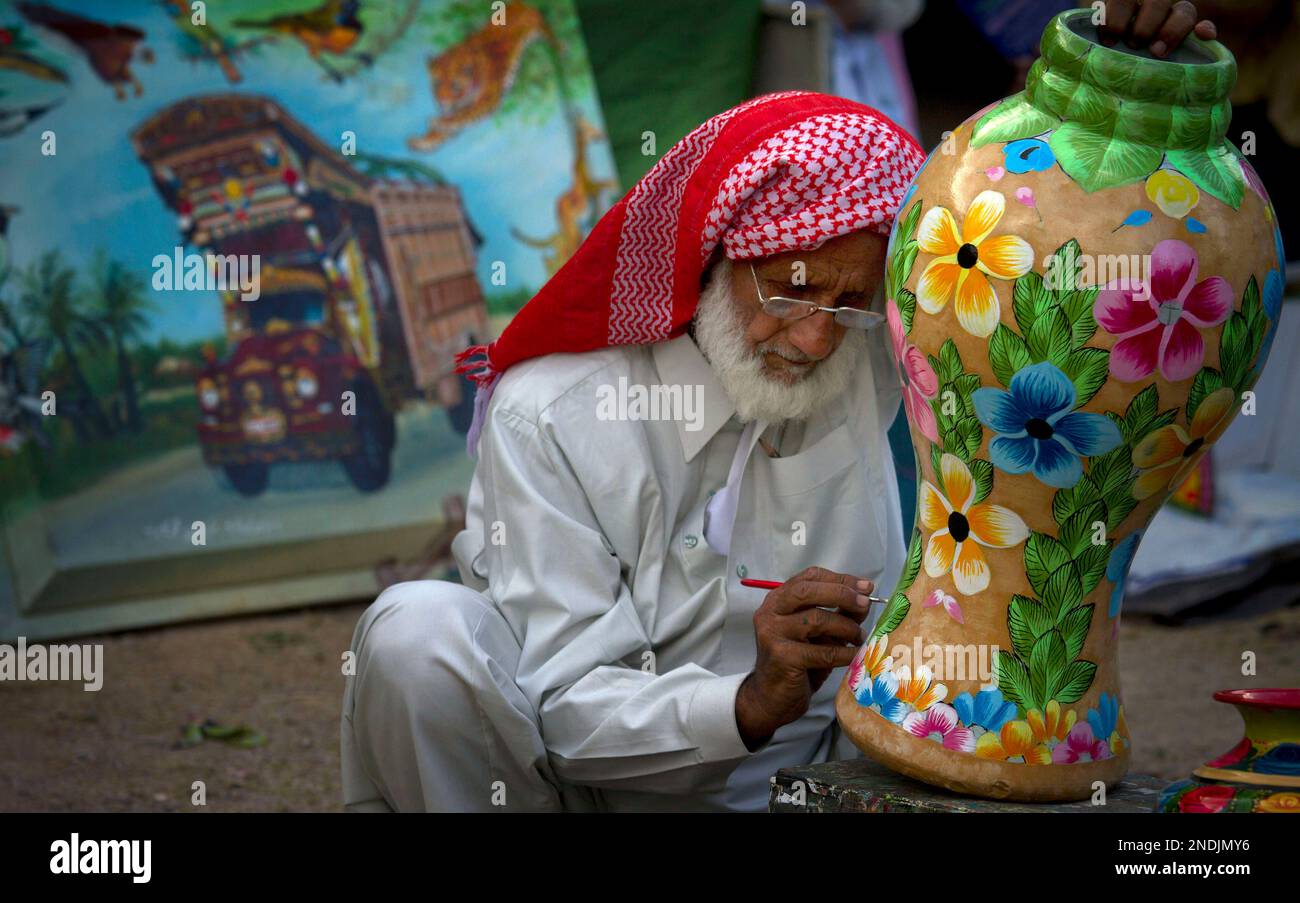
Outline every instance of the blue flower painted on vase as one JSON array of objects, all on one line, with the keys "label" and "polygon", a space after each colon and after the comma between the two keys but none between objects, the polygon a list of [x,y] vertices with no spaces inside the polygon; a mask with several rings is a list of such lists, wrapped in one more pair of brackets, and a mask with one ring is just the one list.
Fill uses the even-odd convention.
[{"label": "blue flower painted on vase", "polygon": [[1262,292],[1262,307],[1269,320],[1269,325],[1260,349],[1254,369],[1255,376],[1259,374],[1267,358],[1277,331],[1279,323],[1285,287],[1284,271],[1286,266],[1286,258],[1280,230],[1275,228],[1275,247],[1278,263],[1277,267],[1269,271],[1266,276]]},{"label": "blue flower painted on vase", "polygon": [[1086,717],[1096,739],[1102,741],[1107,741],[1115,731],[1118,721],[1119,703],[1117,694],[1102,693],[1099,698],[1098,707],[1089,710]]},{"label": "blue flower painted on vase", "polygon": [[1109,608],[1109,617],[1114,618],[1120,615],[1128,573],[1143,531],[1135,531],[1118,542],[1112,551],[1106,567],[1106,578],[1112,585]]},{"label": "blue flower painted on vase", "polygon": [[1005,145],[1003,150],[1006,158],[1006,168],[1009,172],[1020,174],[1047,170],[1056,164],[1056,158],[1048,143],[1040,139],[1031,138],[1014,141]]},{"label": "blue flower painted on vase", "polygon": [[898,687],[898,679],[891,671],[884,671],[873,680],[863,680],[857,690],[856,699],[863,706],[877,705],[880,709],[880,714],[888,720],[899,724],[908,713],[908,707],[896,698]]},{"label": "blue flower painted on vase", "polygon": [[951,704],[956,711],[962,723],[968,726],[978,725],[991,732],[999,731],[1004,724],[1014,719],[1017,713],[1016,705],[1005,700],[1000,690],[996,688],[984,688],[975,697],[969,692],[965,692],[954,698]]},{"label": "blue flower painted on vase", "polygon": [[1300,775],[1300,745],[1293,743],[1280,743],[1266,753],[1256,758],[1252,764],[1252,770],[1257,773],[1284,775]]},{"label": "blue flower painted on vase", "polygon": [[1054,364],[1045,361],[1022,368],[1011,378],[1009,391],[993,388],[981,388],[971,394],[979,421],[998,434],[990,444],[990,457],[995,466],[1011,475],[1031,472],[1044,483],[1055,488],[1069,488],[1077,483],[1083,472],[1080,457],[1104,454],[1117,447],[1123,440],[1116,423],[1104,415],[1074,411],[1077,396],[1073,382]]}]

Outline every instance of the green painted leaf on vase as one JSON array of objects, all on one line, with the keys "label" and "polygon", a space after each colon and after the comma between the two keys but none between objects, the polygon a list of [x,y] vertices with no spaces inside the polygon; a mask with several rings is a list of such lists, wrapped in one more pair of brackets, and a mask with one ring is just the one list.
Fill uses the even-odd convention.
[{"label": "green painted leaf on vase", "polygon": [[1118,95],[1096,87],[1084,81],[1080,83],[1067,104],[1064,114],[1066,119],[1089,124],[1101,124],[1113,120],[1120,110],[1121,102]]},{"label": "green painted leaf on vase", "polygon": [[1031,687],[1036,699],[1044,703],[1052,698],[1054,693],[1062,683],[1069,660],[1066,653],[1066,645],[1059,631],[1054,629],[1047,632],[1036,641],[1029,659],[1029,671]]},{"label": "green painted leaf on vase", "polygon": [[1130,183],[1144,179],[1159,166],[1164,156],[1163,151],[1156,147],[1113,138],[1105,132],[1092,130],[1080,124],[1067,122],[1052,133],[1049,143],[1063,169],[1089,193]]},{"label": "green painted leaf on vase", "polygon": [[1169,162],[1190,179],[1202,190],[1235,209],[1239,209],[1246,185],[1245,177],[1235,156],[1225,144],[1204,150],[1176,149],[1168,151]]},{"label": "green painted leaf on vase", "polygon": [[1073,659],[1078,657],[1082,650],[1091,624],[1094,606],[1090,605],[1075,607],[1062,620],[1060,630],[1066,646],[1066,653],[1068,658]]},{"label": "green painted leaf on vase", "polygon": [[1060,125],[1060,119],[1037,109],[1028,102],[1022,92],[1008,98],[992,109],[977,122],[973,130],[970,146],[975,149],[994,142],[1008,142],[1041,134]]},{"label": "green painted leaf on vase", "polygon": [[1089,545],[1075,561],[1080,574],[1081,590],[1085,596],[1097,586],[1105,572],[1110,556],[1110,543],[1099,545]]},{"label": "green painted leaf on vase", "polygon": [[1100,523],[1104,524],[1106,511],[1104,503],[1099,499],[1079,509],[1061,526],[1059,541],[1074,558],[1078,558],[1091,543],[1095,530],[1095,524]]},{"label": "green painted leaf on vase", "polygon": [[996,378],[1004,386],[1009,386],[1012,376],[1021,369],[1033,362],[1023,339],[1004,324],[999,324],[990,339],[989,350],[990,365]]},{"label": "green painted leaf on vase", "polygon": [[1094,315],[1094,308],[1098,289],[1078,289],[1077,290],[1065,292],[1060,302],[1061,308],[1071,325],[1073,347],[1080,348],[1095,335],[1097,324]]},{"label": "green painted leaf on vase", "polygon": [[923,544],[921,538],[921,531],[918,529],[913,531],[912,538],[910,542],[904,569],[896,591],[904,591],[912,586],[918,575],[923,556]]},{"label": "green painted leaf on vase", "polygon": [[1093,682],[1097,666],[1093,662],[1076,660],[1070,663],[1066,668],[1061,684],[1057,689],[1054,697],[1060,704],[1068,704],[1078,701],[1088,690]]},{"label": "green painted leaf on vase", "polygon": [[1091,503],[1100,501],[1102,497],[1091,474],[1086,474],[1072,487],[1057,491],[1053,496],[1052,509],[1054,519],[1058,524],[1062,524],[1077,511]]},{"label": "green painted leaf on vase", "polygon": [[973,417],[962,418],[958,425],[957,431],[961,441],[964,454],[959,455],[964,461],[969,462],[979,451],[983,438],[983,428],[978,419]]},{"label": "green painted leaf on vase", "polygon": [[1187,420],[1191,421],[1204,398],[1224,386],[1223,376],[1220,372],[1212,368],[1204,367],[1194,376],[1186,404]]},{"label": "green painted leaf on vase", "polygon": [[1039,595],[1043,594],[1051,574],[1070,561],[1070,554],[1055,538],[1043,533],[1032,532],[1025,543],[1024,556],[1026,575],[1031,585]]},{"label": "green painted leaf on vase", "polygon": [[1075,385],[1077,397],[1076,406],[1083,406],[1091,400],[1105,383],[1108,376],[1109,362],[1109,352],[1095,348],[1079,348],[1070,352],[1062,369]]},{"label": "green painted leaf on vase", "polygon": [[950,338],[944,342],[939,351],[939,364],[941,368],[939,374],[943,382],[954,382],[963,372],[963,363],[954,341]]},{"label": "green painted leaf on vase", "polygon": [[1111,134],[1114,138],[1162,149],[1167,148],[1173,125],[1173,109],[1165,99],[1155,101],[1125,102],[1122,115],[1116,120]]},{"label": "green painted leaf on vase", "polygon": [[914,319],[916,306],[916,297],[909,289],[900,289],[894,299],[898,309],[905,334],[910,334]]},{"label": "green painted leaf on vase", "polygon": [[1026,709],[1036,707],[1033,695],[1028,671],[1023,662],[1004,650],[997,650],[995,658],[995,669],[998,686],[1006,699]]},{"label": "green painted leaf on vase", "polygon": [[1044,69],[1031,88],[1027,83],[1026,95],[1035,106],[1041,110],[1053,113],[1063,118],[1078,84],[1068,74],[1049,67]]},{"label": "green painted leaf on vase", "polygon": [[919,250],[919,243],[914,240],[907,240],[896,251],[890,262],[889,275],[890,284],[888,288],[891,296],[896,298],[910,276]]},{"label": "green painted leaf on vase", "polygon": [[1204,106],[1188,106],[1184,104],[1174,104],[1171,123],[1168,148],[1205,148],[1209,142],[1213,118],[1211,108]]},{"label": "green painted leaf on vase", "polygon": [[1081,582],[1077,567],[1070,562],[1051,573],[1041,594],[1042,601],[1058,620],[1068,610],[1082,603],[1083,597]]},{"label": "green painted leaf on vase", "polygon": [[1013,287],[1013,313],[1022,335],[1027,335],[1038,318],[1050,308],[1052,300],[1043,283],[1043,278],[1039,273],[1031,271],[1015,280]]},{"label": "green painted leaf on vase", "polygon": [[896,629],[906,616],[910,608],[910,602],[905,594],[897,591],[890,600],[872,631],[871,637],[883,636],[890,633]]},{"label": "green painted leaf on vase", "polygon": [[1146,426],[1156,414],[1158,402],[1158,389],[1154,383],[1132,398],[1120,423],[1120,427],[1126,443],[1133,444],[1140,440],[1147,432]]},{"label": "green painted leaf on vase", "polygon": [[1070,325],[1063,312],[1058,308],[1053,307],[1037,319],[1027,336],[1027,345],[1032,360],[1036,362],[1049,361],[1063,369],[1071,350],[1071,330]]},{"label": "green painted leaf on vase", "polygon": [[992,491],[994,476],[994,469],[991,461],[977,458],[968,463],[976,486],[976,492],[973,503],[979,503],[985,500]]}]

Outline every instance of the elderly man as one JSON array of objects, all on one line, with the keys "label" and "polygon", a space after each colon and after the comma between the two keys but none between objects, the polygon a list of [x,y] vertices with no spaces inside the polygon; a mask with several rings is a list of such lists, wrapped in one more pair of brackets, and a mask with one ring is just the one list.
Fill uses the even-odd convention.
[{"label": "elderly man", "polygon": [[[345,692],[341,733],[345,803],[351,810],[761,810],[776,768],[853,754],[834,722],[834,690],[875,616],[869,596],[896,579],[905,553],[896,482],[885,432],[900,404],[899,382],[878,327],[888,231],[924,155],[910,137],[878,112],[849,100],[794,91],[761,97],[712,118],[672,148],[598,224],[582,247],[475,361],[465,361],[480,386],[470,444],[478,455],[465,528],[453,545],[463,584],[417,581],[391,587],[364,614],[353,638],[357,669]],[[784,582],[768,592],[741,584],[746,576]],[[637,390],[659,404],[627,404]]]}]

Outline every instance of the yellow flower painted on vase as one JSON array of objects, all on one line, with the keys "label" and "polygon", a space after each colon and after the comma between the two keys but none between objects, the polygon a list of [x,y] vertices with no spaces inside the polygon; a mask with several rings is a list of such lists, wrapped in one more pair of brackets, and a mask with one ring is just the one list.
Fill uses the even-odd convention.
[{"label": "yellow flower painted on vase", "polygon": [[1011,759],[1022,758],[1026,764],[1051,764],[1051,751],[1045,744],[1035,739],[1033,729],[1027,721],[1011,721],[1003,725],[999,732],[986,732],[979,737],[976,744],[976,756],[1002,761]]},{"label": "yellow flower painted on vase", "polygon": [[1145,188],[1148,198],[1157,205],[1164,214],[1176,219],[1182,218],[1198,205],[1200,196],[1198,188],[1190,179],[1178,172],[1165,169],[1159,169],[1146,179]]},{"label": "yellow flower painted on vase", "polygon": [[1064,741],[1077,720],[1077,713],[1072,709],[1062,714],[1059,702],[1054,699],[1049,701],[1044,712],[1033,708],[1026,713],[1026,718],[1033,730],[1035,738],[1044,743],[1049,740]]},{"label": "yellow flower painted on vase", "polygon": [[867,646],[862,663],[864,669],[869,678],[873,680],[892,666],[892,658],[887,654],[888,640],[887,635],[880,635]]},{"label": "yellow flower painted on vase", "polygon": [[1122,705],[1118,709],[1117,719],[1115,729],[1107,740],[1112,754],[1117,755],[1130,745],[1128,738],[1129,734]]},{"label": "yellow flower painted on vase", "polygon": [[923,272],[917,287],[917,300],[922,309],[929,314],[938,314],[954,297],[956,317],[963,329],[975,336],[986,337],[992,334],[1000,320],[1000,304],[989,277],[1005,280],[1014,280],[1026,274],[1033,266],[1033,249],[1026,240],[1014,235],[989,237],[1005,212],[1005,197],[999,192],[987,190],[975,197],[960,229],[952,213],[942,206],[933,207],[924,215],[918,230],[919,250],[935,256]]},{"label": "yellow flower painted on vase", "polygon": [[931,669],[926,666],[919,666],[913,671],[910,666],[904,665],[892,671],[898,680],[898,689],[895,695],[896,699],[911,706],[918,711],[924,711],[937,702],[943,701],[947,695],[947,688],[943,683],[934,683]]},{"label": "yellow flower painted on vase", "polygon": [[1281,813],[1300,813],[1300,793],[1288,791],[1276,793],[1257,801],[1255,810],[1260,812]]},{"label": "yellow flower painted on vase", "polygon": [[979,737],[976,744],[976,754],[983,757],[1003,761],[1010,759],[1023,758],[1026,764],[1051,764],[1052,756],[1048,741],[1063,742],[1077,721],[1076,711],[1070,710],[1062,714],[1060,704],[1055,700],[1050,700],[1044,712],[1034,708],[1027,711],[1025,720],[1007,722],[998,733],[987,732]]},{"label": "yellow flower painted on vase", "polygon": [[946,452],[940,459],[940,473],[946,496],[927,480],[922,481],[919,503],[922,526],[931,533],[924,555],[925,572],[934,579],[951,572],[956,589],[964,595],[974,595],[987,588],[991,578],[989,566],[980,547],[1009,548],[1023,542],[1029,535],[1028,527],[1018,514],[1005,507],[988,503],[974,504],[976,486],[970,470],[962,460]]},{"label": "yellow flower painted on vase", "polygon": [[1236,395],[1231,388],[1225,387],[1207,395],[1197,408],[1188,429],[1173,423],[1162,427],[1141,439],[1133,451],[1133,464],[1141,471],[1133,486],[1133,497],[1142,500],[1177,488],[1195,468],[1207,448],[1219,438],[1229,425],[1235,410]]}]

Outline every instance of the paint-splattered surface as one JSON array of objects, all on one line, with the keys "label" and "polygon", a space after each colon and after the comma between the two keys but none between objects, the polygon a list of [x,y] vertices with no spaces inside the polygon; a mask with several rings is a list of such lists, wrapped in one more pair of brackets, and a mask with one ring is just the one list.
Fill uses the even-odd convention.
[{"label": "paint-splattered surface", "polygon": [[852,812],[875,813],[909,812],[1151,812],[1159,790],[1166,782],[1152,776],[1131,774],[1115,789],[1108,793],[1105,806],[1094,806],[1090,801],[1036,804],[992,801],[960,796],[904,777],[870,760],[861,759],[782,769],[774,778],[769,806],[772,812]]}]

